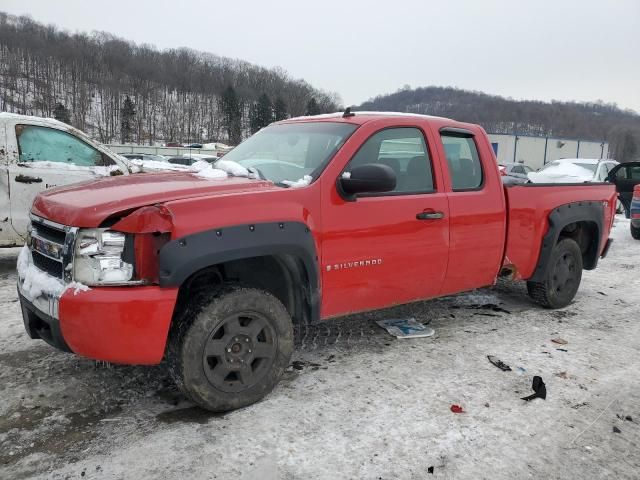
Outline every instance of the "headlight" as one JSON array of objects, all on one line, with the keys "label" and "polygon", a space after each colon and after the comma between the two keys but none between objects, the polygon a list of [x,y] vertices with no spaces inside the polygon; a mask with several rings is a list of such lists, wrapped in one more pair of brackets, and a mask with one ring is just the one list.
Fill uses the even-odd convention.
[{"label": "headlight", "polygon": [[80,229],[75,244],[74,269],[74,280],[90,286],[122,284],[131,281],[133,274],[133,265],[124,261],[122,255],[125,249],[126,237],[124,233],[112,231],[105,229]]}]

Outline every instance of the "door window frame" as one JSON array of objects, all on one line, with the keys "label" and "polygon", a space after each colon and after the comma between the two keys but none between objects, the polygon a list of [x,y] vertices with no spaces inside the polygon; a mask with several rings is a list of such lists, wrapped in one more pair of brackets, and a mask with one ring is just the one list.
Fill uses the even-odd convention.
[{"label": "door window frame", "polygon": [[[341,169],[336,182],[339,182],[343,174],[348,171],[350,164],[371,138],[383,131],[395,129],[414,129],[419,131],[422,136],[426,150],[427,158],[431,172],[432,184],[432,189],[427,191],[411,191],[371,193],[366,193],[358,194],[357,198],[391,197],[398,196],[404,196],[427,195],[438,193],[437,183],[435,173],[433,162],[432,149],[429,144],[428,137],[424,129],[418,125],[410,124],[402,125],[387,126],[376,131],[371,134],[365,139],[354,153],[349,159],[343,169]],[[378,155],[380,154],[378,150]]]},{"label": "door window frame", "polygon": [[[46,161],[54,164],[73,165],[77,167],[93,168],[93,167],[117,165],[112,159],[97,148],[78,137],[58,128],[48,126],[29,124],[23,124],[17,123],[14,127],[16,144],[18,151],[18,160],[17,164],[23,164],[28,165],[28,163]],[[20,158],[22,152],[19,129],[25,127],[37,128],[56,131],[72,138],[98,153],[100,162],[93,165],[79,165],[73,162],[61,162],[49,160],[38,160],[22,161]]]},{"label": "door window frame", "polygon": [[[440,128],[438,132],[440,141],[442,145],[444,156],[444,162],[446,165],[449,175],[451,189],[451,193],[480,191],[484,189],[486,182],[486,177],[482,160],[480,156],[480,151],[476,140],[475,135],[472,131],[463,128],[453,127],[445,127]],[[442,140],[442,136],[445,136],[461,138],[471,138],[477,154],[481,175],[481,182],[478,187],[459,189],[454,188],[452,172],[446,153],[446,149]]]}]

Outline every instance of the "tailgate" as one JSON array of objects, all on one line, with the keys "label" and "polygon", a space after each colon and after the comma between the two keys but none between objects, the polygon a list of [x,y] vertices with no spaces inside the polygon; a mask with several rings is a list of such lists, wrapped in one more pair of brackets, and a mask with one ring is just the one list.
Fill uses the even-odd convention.
[{"label": "tailgate", "polygon": [[[549,216],[555,210],[557,215],[582,213],[584,220],[592,221],[601,226],[598,255],[602,253],[614,219],[616,191],[612,184],[604,183],[558,184],[531,184],[505,187],[508,226],[503,266],[515,268],[516,278],[525,279],[531,278],[538,262],[544,238],[549,230],[550,224]],[[572,211],[568,206],[561,213],[559,207],[571,205]]]}]

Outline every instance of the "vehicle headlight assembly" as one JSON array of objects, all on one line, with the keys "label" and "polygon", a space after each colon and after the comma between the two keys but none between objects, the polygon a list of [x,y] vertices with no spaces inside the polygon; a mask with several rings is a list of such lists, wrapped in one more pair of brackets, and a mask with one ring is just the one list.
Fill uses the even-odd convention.
[{"label": "vehicle headlight assembly", "polygon": [[75,243],[74,268],[74,280],[89,286],[112,285],[120,285],[128,283],[132,280],[134,269],[133,265],[122,259],[127,239],[126,234],[106,229],[80,229]]}]

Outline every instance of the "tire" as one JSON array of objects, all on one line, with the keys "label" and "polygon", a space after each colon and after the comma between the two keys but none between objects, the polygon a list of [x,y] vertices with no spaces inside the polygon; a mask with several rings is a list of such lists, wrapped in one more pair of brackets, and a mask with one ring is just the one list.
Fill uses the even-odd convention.
[{"label": "tire", "polygon": [[167,354],[170,371],[177,385],[183,393],[201,407],[216,412],[223,412],[247,406],[260,400],[274,388],[288,365],[294,348],[292,320],[281,302],[271,294],[258,289],[235,286],[225,286],[212,295],[204,297],[195,308],[188,307],[171,332]]},{"label": "tire", "polygon": [[565,238],[559,241],[552,250],[544,282],[527,281],[527,290],[532,299],[544,307],[554,309],[565,307],[573,300],[578,290],[581,280],[583,266],[581,249],[573,239]]},{"label": "tire", "polygon": [[640,240],[640,226],[635,228],[633,224],[630,225],[631,235],[632,237],[637,240]]}]

